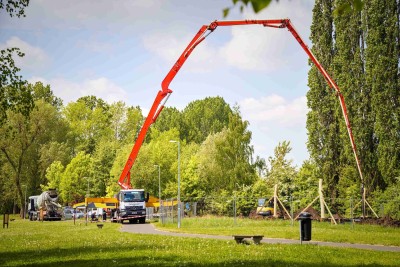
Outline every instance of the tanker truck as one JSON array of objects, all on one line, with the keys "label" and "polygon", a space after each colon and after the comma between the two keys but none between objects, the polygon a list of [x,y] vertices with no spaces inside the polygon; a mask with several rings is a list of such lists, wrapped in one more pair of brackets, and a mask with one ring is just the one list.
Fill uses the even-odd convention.
[{"label": "tanker truck", "polygon": [[56,189],[50,189],[37,196],[33,196],[29,197],[28,210],[28,215],[30,220],[53,221],[61,220],[61,214],[60,210],[61,206],[58,202],[58,195]]}]

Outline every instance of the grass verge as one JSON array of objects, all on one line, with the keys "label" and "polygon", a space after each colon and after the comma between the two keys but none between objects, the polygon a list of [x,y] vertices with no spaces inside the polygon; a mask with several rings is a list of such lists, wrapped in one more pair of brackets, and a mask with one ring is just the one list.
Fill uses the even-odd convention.
[{"label": "grass verge", "polygon": [[[236,219],[225,217],[215,217],[211,216],[206,218],[199,217],[193,218],[185,218],[181,223],[181,228],[177,229],[176,224],[167,224],[163,225],[159,223],[156,224],[157,228],[173,231],[202,234],[223,235],[262,235],[271,238],[299,239],[299,222],[295,221],[293,226],[289,220],[254,220],[246,218]],[[319,241],[353,243],[382,245],[391,246],[400,246],[400,228],[384,227],[376,225],[363,225],[357,224],[353,225],[349,223],[335,225],[327,222],[312,221],[312,241]]]},{"label": "grass verge", "polygon": [[11,222],[8,229],[0,229],[0,266],[98,266],[247,266],[252,265],[261,266],[397,266],[400,261],[400,253],[323,247],[312,245],[238,245],[232,240],[222,240],[174,237],[170,236],[134,234],[119,232],[120,224],[105,223],[103,229],[98,229],[94,223],[86,226],[83,221],[78,221],[75,226],[72,221],[50,222],[31,222],[27,220],[17,219]]}]

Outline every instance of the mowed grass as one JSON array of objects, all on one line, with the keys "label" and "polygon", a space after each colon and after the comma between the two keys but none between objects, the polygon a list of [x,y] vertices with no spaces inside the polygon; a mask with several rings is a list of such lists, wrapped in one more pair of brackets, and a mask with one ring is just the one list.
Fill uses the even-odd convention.
[{"label": "mowed grass", "polygon": [[[0,266],[144,266],[290,266],[399,266],[400,260],[400,253],[324,247],[313,245],[270,245],[264,244],[258,245],[238,245],[232,240],[223,240],[136,234],[119,232],[120,224],[105,223],[103,229],[98,229],[95,223],[85,226],[84,221],[78,221],[75,226],[72,221],[48,222],[32,222],[28,220],[15,219],[6,229],[0,228]],[[210,220],[206,217],[205,222]],[[185,220],[185,225],[189,222]]]},{"label": "mowed grass", "polygon": [[[282,238],[299,240],[299,222],[295,220],[293,226],[290,220],[270,220],[272,219],[257,220],[245,218],[234,218],[210,216],[206,218],[197,217],[195,218],[184,218],[181,223],[181,228],[177,229],[176,223],[171,223],[163,225],[160,223],[155,224],[157,227],[165,230],[192,233],[218,235],[263,235],[267,238]],[[377,225],[367,225],[346,223],[335,225],[328,222],[324,222],[312,221],[312,241],[319,241],[349,243],[370,244],[392,246],[400,246],[400,228],[389,227],[385,227]]]}]

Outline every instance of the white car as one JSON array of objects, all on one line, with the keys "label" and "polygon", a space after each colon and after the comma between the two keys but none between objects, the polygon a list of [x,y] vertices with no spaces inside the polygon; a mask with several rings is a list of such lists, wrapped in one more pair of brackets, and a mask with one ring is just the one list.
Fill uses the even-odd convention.
[{"label": "white car", "polygon": [[78,210],[74,210],[74,214],[76,219],[84,218],[85,216],[85,215],[82,211]]},{"label": "white car", "polygon": [[62,213],[62,217],[66,220],[74,219],[73,218],[74,210],[72,209],[64,209]]}]

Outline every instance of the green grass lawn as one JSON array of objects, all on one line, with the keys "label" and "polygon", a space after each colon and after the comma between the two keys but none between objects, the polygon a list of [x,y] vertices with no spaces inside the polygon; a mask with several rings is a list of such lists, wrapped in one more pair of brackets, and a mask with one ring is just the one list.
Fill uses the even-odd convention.
[{"label": "green grass lawn", "polygon": [[[264,244],[258,245],[238,245],[232,240],[222,240],[174,237],[170,236],[133,234],[120,232],[120,224],[105,223],[103,229],[98,229],[95,223],[85,226],[84,221],[78,221],[75,226],[72,221],[50,222],[32,222],[28,220],[17,219],[11,222],[8,229],[0,228],[0,266],[132,266],[287,266],[399,266],[400,258],[400,253],[325,247],[313,245],[270,245]],[[216,219],[203,219],[205,224],[209,223],[208,229],[215,229]],[[183,230],[189,225],[189,220],[184,219],[182,226]],[[239,222],[242,231],[245,226]]]},{"label": "green grass lawn", "polygon": [[[177,231],[189,233],[193,233],[219,235],[262,235],[271,238],[299,239],[299,221],[294,221],[293,227],[290,220],[254,220],[246,218],[242,219],[237,218],[236,221],[232,218],[224,217],[209,217],[206,219],[198,217],[196,218],[184,218],[181,223],[181,228],[177,229],[176,223],[163,225],[160,223],[155,224],[157,227],[171,231]],[[400,228],[384,227],[376,225],[364,225],[347,223],[335,225],[328,222],[324,222],[312,221],[312,241],[342,242],[349,243],[374,244],[392,246],[400,246]]]}]

